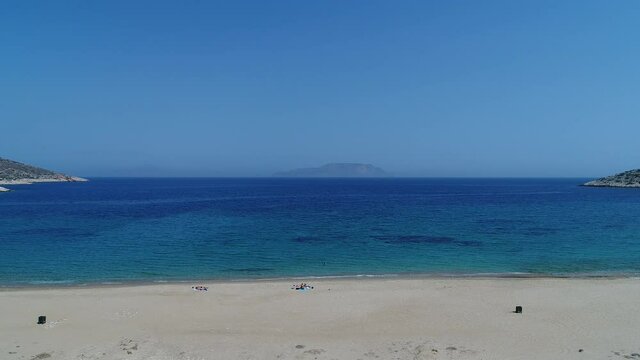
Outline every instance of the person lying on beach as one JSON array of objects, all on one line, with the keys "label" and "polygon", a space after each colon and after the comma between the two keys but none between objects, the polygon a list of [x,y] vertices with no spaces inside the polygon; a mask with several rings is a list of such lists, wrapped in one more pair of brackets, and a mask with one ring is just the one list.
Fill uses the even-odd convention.
[{"label": "person lying on beach", "polygon": [[314,287],[309,285],[305,283],[301,283],[300,285],[293,285],[292,289],[297,290],[302,290],[313,289]]},{"label": "person lying on beach", "polygon": [[202,286],[198,285],[200,286],[194,286],[191,288],[195,291],[208,291],[208,288],[206,286]]}]

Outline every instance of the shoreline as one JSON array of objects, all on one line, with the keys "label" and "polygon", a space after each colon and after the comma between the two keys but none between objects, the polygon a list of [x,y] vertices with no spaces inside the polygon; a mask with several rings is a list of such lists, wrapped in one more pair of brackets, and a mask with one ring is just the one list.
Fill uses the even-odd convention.
[{"label": "shoreline", "polygon": [[560,275],[527,273],[500,273],[456,274],[437,273],[433,274],[427,273],[397,274],[369,274],[347,275],[263,277],[249,278],[200,278],[165,280],[129,280],[125,281],[109,280],[94,282],[83,282],[58,281],[31,283],[9,284],[0,284],[0,293],[4,291],[38,290],[75,289],[124,288],[169,285],[202,284],[231,284],[238,283],[242,284],[277,283],[304,281],[364,281],[387,280],[524,280],[607,280],[640,279],[640,273],[622,273],[600,274],[595,273],[565,274]]},{"label": "shoreline", "polygon": [[6,186],[19,185],[30,185],[38,183],[47,183],[70,182],[88,182],[89,180],[85,178],[77,177],[69,177],[65,178],[38,178],[32,179],[28,178],[16,179],[10,180],[0,179],[0,185]]}]

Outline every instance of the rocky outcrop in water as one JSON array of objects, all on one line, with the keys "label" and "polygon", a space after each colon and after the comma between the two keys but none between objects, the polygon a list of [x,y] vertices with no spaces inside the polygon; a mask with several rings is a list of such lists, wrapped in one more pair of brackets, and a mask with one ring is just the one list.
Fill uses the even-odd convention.
[{"label": "rocky outcrop in water", "polygon": [[88,181],[85,179],[54,172],[41,168],[28,165],[18,162],[2,158],[0,158],[0,185],[30,184],[37,182],[65,182]]},{"label": "rocky outcrop in water", "polygon": [[640,169],[636,169],[634,170],[627,171],[615,175],[602,178],[585,183],[583,186],[598,187],[612,187],[635,188],[640,188]]}]

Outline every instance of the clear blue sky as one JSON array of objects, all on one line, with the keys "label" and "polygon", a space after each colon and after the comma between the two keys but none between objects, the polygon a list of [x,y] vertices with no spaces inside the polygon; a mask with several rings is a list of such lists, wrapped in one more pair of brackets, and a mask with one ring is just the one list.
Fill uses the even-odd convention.
[{"label": "clear blue sky", "polygon": [[8,1],[0,2],[0,156],[79,175],[251,176],[332,162],[367,162],[402,176],[598,176],[640,166],[640,0],[603,1],[343,1],[300,0],[288,1]]}]

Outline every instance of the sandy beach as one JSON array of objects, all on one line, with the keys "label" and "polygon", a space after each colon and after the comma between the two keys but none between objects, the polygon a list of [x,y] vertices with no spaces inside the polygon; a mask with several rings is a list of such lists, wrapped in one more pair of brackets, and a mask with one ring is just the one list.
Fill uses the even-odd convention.
[{"label": "sandy beach", "polygon": [[[290,290],[294,281],[270,281],[209,283],[207,292],[192,291],[190,283],[128,286],[42,289],[5,289],[0,292],[0,359],[626,359],[640,359],[640,279],[503,279],[427,278],[405,279],[384,278],[380,279],[327,279],[307,281],[316,287],[308,291]],[[36,325],[37,315],[47,315],[47,325]],[[516,305],[524,306],[523,314],[512,313]]]}]

